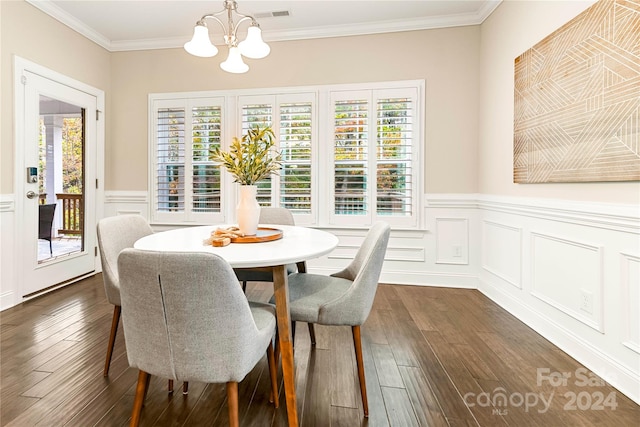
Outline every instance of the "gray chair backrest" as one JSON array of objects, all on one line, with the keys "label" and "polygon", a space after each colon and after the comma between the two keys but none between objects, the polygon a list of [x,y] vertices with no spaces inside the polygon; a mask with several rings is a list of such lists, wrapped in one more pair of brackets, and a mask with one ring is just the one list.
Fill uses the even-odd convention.
[{"label": "gray chair backrest", "polygon": [[103,275],[105,290],[108,301],[112,304],[120,306],[120,291],[117,262],[118,256],[121,251],[126,248],[131,248],[138,239],[148,235],[153,234],[153,231],[145,218],[140,215],[117,215],[119,216],[108,217],[100,220],[97,225],[97,230],[98,244],[101,256],[102,271]]},{"label": "gray chair backrest", "polygon": [[289,210],[285,208],[273,207],[263,207],[260,211],[259,223],[264,224],[296,225],[292,214]]},{"label": "gray chair backrest", "polygon": [[181,381],[200,381],[210,383],[241,381],[263,355],[264,347],[256,354],[254,348],[259,334],[247,300],[229,264],[217,255],[206,253],[144,251],[133,249],[124,249],[118,259],[122,300],[122,314],[129,365],[151,374]]},{"label": "gray chair backrest", "polygon": [[371,310],[388,243],[390,232],[390,225],[380,220],[371,227],[352,262],[344,270],[330,275],[353,281],[348,291],[341,297],[321,307],[318,320],[322,323],[325,316],[328,322],[335,323],[338,318],[343,325],[361,325],[367,318]]}]

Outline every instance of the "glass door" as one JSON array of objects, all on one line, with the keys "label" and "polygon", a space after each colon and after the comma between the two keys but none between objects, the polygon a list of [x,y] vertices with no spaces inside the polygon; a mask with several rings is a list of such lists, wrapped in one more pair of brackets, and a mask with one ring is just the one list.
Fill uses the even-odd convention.
[{"label": "glass door", "polygon": [[84,249],[84,234],[83,219],[85,207],[83,194],[84,178],[85,108],[45,96],[40,94],[39,99],[38,171],[39,199],[38,226],[38,263],[50,262],[64,256],[80,252]]},{"label": "glass door", "polygon": [[24,214],[22,224],[24,241],[22,295],[28,297],[93,271],[95,263],[95,212],[95,187],[87,184],[95,181],[95,162],[96,128],[95,114],[97,102],[96,97],[71,87],[26,71],[25,87],[25,126],[24,169],[25,173]]}]

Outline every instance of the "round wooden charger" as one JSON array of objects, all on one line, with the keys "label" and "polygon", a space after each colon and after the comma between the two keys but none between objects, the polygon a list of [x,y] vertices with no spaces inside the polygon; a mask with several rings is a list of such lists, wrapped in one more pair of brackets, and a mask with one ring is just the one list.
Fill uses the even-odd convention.
[{"label": "round wooden charger", "polygon": [[256,243],[272,241],[276,240],[281,239],[283,235],[283,231],[279,229],[263,227],[258,227],[256,235],[247,236],[231,238],[231,243]]}]

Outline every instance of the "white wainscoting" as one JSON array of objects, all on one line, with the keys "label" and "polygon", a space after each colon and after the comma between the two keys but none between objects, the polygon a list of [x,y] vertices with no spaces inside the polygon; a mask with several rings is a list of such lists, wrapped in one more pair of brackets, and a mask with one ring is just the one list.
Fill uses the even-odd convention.
[{"label": "white wainscoting", "polygon": [[15,205],[13,195],[0,195],[0,310],[3,310],[19,303],[18,292],[16,288],[15,271],[14,265],[16,264],[14,244]]},{"label": "white wainscoting", "polygon": [[[477,288],[477,251],[470,250],[470,244],[474,231],[471,222],[476,220],[476,203],[474,198],[469,202],[459,197],[434,199],[434,205],[425,210],[427,230],[392,230],[381,278],[382,282],[400,284],[441,286],[467,288]],[[366,234],[365,229],[333,228],[325,228],[339,237],[339,246],[330,254],[320,259],[308,261],[309,272],[327,274],[337,271],[347,265],[355,254]],[[105,215],[109,216],[132,213],[138,213],[148,218],[148,198],[146,192],[112,192],[105,192]],[[176,226],[153,226],[154,230],[158,231],[174,228]]]},{"label": "white wainscoting", "polygon": [[148,219],[148,194],[144,191],[120,191],[116,192],[112,191],[105,191],[105,210],[104,208],[105,217],[128,214],[138,214],[143,216]]},{"label": "white wainscoting", "polygon": [[479,195],[477,203],[482,225],[482,248],[483,264],[478,273],[479,290],[632,399],[640,403],[640,356],[638,352],[640,299],[639,295],[640,237],[640,210],[637,206],[571,202]]},{"label": "white wainscoting", "polygon": [[469,265],[469,218],[435,217],[436,262],[438,264],[448,264]]},{"label": "white wainscoting", "polygon": [[623,303],[622,310],[622,315],[624,334],[622,344],[640,355],[640,312],[639,308],[640,296],[640,257],[624,253],[621,253],[622,296],[621,298]]},{"label": "white wainscoting", "polygon": [[522,288],[521,280],[522,272],[522,228],[492,221],[482,220],[482,240],[481,244],[482,262],[482,268],[488,272],[517,288]]},{"label": "white wainscoting", "polygon": [[598,246],[550,235],[531,232],[531,248],[529,261],[531,277],[531,294],[561,311],[600,332],[604,332],[602,322],[603,262],[603,248]]}]

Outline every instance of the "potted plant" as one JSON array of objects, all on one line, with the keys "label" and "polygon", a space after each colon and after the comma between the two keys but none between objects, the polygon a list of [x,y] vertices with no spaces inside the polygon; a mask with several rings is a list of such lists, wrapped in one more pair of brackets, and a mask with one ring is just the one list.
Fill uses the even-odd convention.
[{"label": "potted plant", "polygon": [[240,183],[240,198],[237,208],[237,214],[238,226],[244,235],[256,235],[260,211],[260,207],[256,199],[257,189],[256,183],[272,174],[277,173],[281,166],[281,155],[273,148],[275,144],[275,136],[270,126],[262,128],[257,126],[249,131],[240,139],[234,136],[229,151],[222,151],[218,146],[210,152],[210,159],[217,162],[226,168],[234,176],[234,182]]}]

